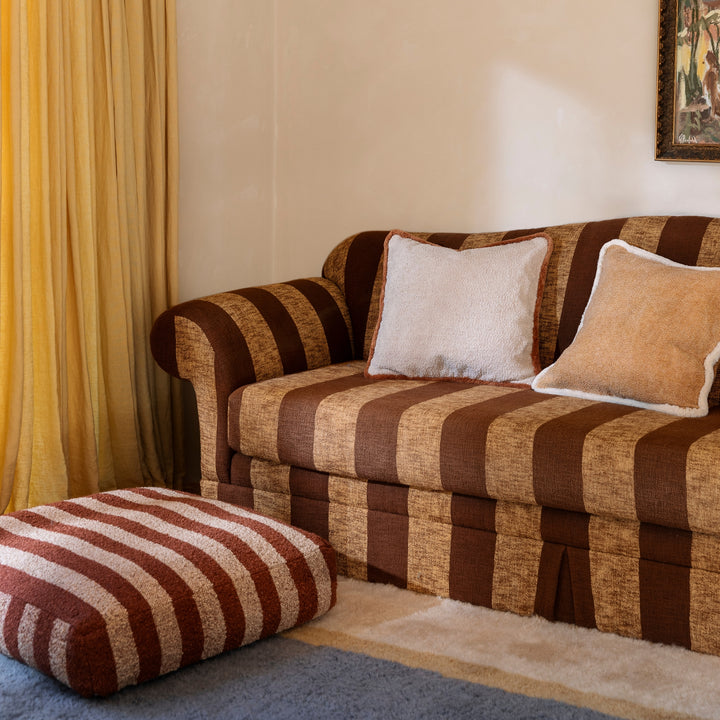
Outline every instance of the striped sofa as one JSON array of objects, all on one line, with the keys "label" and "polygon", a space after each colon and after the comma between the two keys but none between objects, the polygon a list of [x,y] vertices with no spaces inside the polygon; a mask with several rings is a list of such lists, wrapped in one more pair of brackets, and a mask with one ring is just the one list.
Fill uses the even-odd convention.
[{"label": "striped sofa", "polygon": [[[536,393],[528,389],[436,381],[370,380],[362,374],[378,314],[384,232],[364,232],[342,241],[327,257],[321,277],[223,293],[175,306],[158,318],[151,337],[155,360],[170,374],[191,381],[197,397],[201,436],[202,494],[246,506],[326,537],[336,549],[340,573],[526,615],[530,614],[720,655],[720,407],[716,403],[707,417],[687,419],[621,405]],[[555,242],[541,308],[540,350],[542,366],[548,366],[572,341],[590,293],[600,248],[615,237],[685,264],[720,266],[720,220],[703,217],[635,217],[503,233],[419,235],[436,244],[457,248],[478,247],[543,229]]]}]

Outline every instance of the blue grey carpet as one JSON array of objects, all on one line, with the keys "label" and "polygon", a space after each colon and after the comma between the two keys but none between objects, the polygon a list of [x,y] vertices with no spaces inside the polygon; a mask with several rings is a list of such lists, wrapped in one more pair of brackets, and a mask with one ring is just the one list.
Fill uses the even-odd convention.
[{"label": "blue grey carpet", "polygon": [[532,698],[445,677],[439,674],[328,647],[318,647],[282,637],[273,637],[141,685],[126,689],[109,698],[88,700],[80,697],[57,682],[4,656],[0,656],[0,719],[5,720],[247,720],[405,719],[444,718],[455,720],[608,720],[609,715],[548,700]]}]

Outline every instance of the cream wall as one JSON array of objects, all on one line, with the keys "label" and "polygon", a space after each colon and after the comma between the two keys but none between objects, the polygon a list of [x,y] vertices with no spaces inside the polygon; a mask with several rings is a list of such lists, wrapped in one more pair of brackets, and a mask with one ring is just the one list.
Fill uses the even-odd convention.
[{"label": "cream wall", "polygon": [[230,0],[178,0],[181,158],[180,285],[183,297],[254,283],[317,274],[328,250],[345,236],[362,229],[398,227],[421,230],[495,230],[644,213],[696,213],[720,215],[720,167],[712,164],[666,163],[653,161],[658,0],[605,0],[600,4],[579,0]]},{"label": "cream wall", "polygon": [[274,198],[273,186],[274,122],[274,9],[272,0],[177,0],[180,158],[179,209],[179,293],[182,300],[221,290],[227,290],[267,281],[271,278],[273,257],[272,233]]}]

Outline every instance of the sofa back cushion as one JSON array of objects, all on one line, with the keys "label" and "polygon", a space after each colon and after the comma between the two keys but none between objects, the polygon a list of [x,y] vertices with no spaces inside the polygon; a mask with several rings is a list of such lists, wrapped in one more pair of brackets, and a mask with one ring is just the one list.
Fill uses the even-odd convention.
[{"label": "sofa back cushion", "polygon": [[[543,368],[552,363],[573,341],[592,288],[600,250],[606,242],[617,238],[677,262],[689,265],[720,266],[720,219],[690,216],[645,216],[500,232],[471,234],[455,233],[413,233],[418,237],[445,247],[464,249],[484,246],[538,232],[546,232],[553,240],[554,250],[550,260],[540,312],[540,363]],[[378,317],[383,274],[383,246],[388,230],[365,232],[347,238],[332,251],[325,262],[323,275],[338,285],[345,294],[351,317],[357,359],[367,359]]]}]

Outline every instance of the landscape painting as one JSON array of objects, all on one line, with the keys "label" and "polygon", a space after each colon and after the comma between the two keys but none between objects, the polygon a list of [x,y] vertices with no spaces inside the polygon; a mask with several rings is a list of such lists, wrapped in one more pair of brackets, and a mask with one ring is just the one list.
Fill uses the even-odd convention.
[{"label": "landscape painting", "polygon": [[720,160],[720,0],[660,0],[658,93],[658,114],[656,155],[657,159],[715,161]]}]

